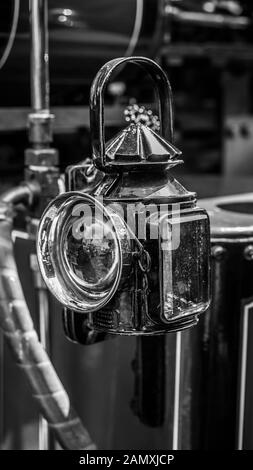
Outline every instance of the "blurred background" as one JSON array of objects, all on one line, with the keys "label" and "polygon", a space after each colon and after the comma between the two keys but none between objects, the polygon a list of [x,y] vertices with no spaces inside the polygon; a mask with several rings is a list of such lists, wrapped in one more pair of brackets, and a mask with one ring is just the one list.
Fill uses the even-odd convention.
[{"label": "blurred background", "polygon": [[[89,88],[93,78],[102,64],[112,58],[125,55],[145,55],[156,59],[165,68],[171,81],[174,94],[176,144],[183,152],[185,164],[179,171],[209,176],[208,180],[212,180],[211,176],[230,175],[232,180],[234,176],[247,175],[253,170],[251,155],[252,143],[252,48],[253,34],[251,2],[246,0],[201,1],[197,0],[120,0],[91,0],[79,1],[49,0],[49,14],[51,105],[56,115],[55,126],[55,145],[59,149],[61,166],[79,161],[85,156],[90,155],[89,134]],[[28,0],[21,0],[16,36],[8,59],[0,71],[0,131],[1,135],[0,150],[1,177],[4,182],[18,178],[23,166],[24,149],[27,141],[26,130],[26,119],[30,103],[29,74],[29,17]],[[141,72],[129,67],[122,73],[117,73],[107,91],[107,130],[109,138],[122,125],[124,107],[134,100],[152,107],[153,96],[152,83],[141,79]],[[1,0],[0,9],[0,57],[6,47],[13,18],[14,1]],[[200,194],[207,195],[201,185]]]}]

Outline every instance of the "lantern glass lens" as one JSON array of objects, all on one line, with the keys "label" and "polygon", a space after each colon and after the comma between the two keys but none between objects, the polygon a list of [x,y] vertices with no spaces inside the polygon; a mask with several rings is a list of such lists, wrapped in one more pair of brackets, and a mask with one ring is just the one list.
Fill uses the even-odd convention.
[{"label": "lantern glass lens", "polygon": [[84,286],[91,287],[103,290],[113,278],[116,273],[117,268],[116,243],[115,236],[111,225],[95,213],[94,207],[88,206],[89,210],[89,214],[82,213],[79,217],[75,216],[70,219],[65,230],[66,236],[63,241],[64,247],[64,257],[67,267],[70,276]]},{"label": "lantern glass lens", "polygon": [[208,217],[205,211],[196,210],[188,213],[165,218],[162,223],[161,230],[161,241],[160,245],[161,251],[161,296],[163,300],[161,315],[164,321],[169,321],[178,319],[184,316],[199,314],[205,311],[209,303],[209,257],[210,253],[209,240],[209,224]]},{"label": "lantern glass lens", "polygon": [[130,264],[128,260],[131,253],[131,248],[127,241],[128,237],[124,222],[115,212],[105,207],[91,196],[83,193],[73,192],[61,195],[49,205],[42,216],[38,231],[37,244],[38,259],[43,277],[49,289],[64,306],[83,313],[87,313],[97,310],[107,304],[115,293],[121,280],[123,266]]}]

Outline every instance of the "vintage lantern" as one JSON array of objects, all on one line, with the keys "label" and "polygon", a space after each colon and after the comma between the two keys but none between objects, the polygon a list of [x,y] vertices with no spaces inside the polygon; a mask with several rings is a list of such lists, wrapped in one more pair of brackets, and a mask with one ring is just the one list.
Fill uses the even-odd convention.
[{"label": "vintage lantern", "polygon": [[[169,82],[163,70],[152,60],[142,57],[113,59],[101,68],[92,84],[90,105],[93,160],[99,176],[91,186],[91,190],[73,187],[73,168],[68,170],[68,180],[72,181],[71,191],[62,194],[50,203],[40,221],[37,245],[40,268],[48,288],[65,307],[64,322],[66,332],[70,338],[80,342],[87,332],[147,335],[181,330],[196,324],[199,315],[207,309],[210,300],[209,283],[210,266],[209,261],[210,246],[209,223],[207,213],[196,205],[196,194],[188,191],[170,175],[170,169],[181,162],[181,153],[173,144],[172,94]],[[142,66],[149,74],[155,83],[159,104],[160,133],[156,132],[159,120],[143,108],[134,107],[127,110],[126,115],[129,125],[106,144],[104,134],[104,93],[109,80],[115,69],[126,62]]]}]

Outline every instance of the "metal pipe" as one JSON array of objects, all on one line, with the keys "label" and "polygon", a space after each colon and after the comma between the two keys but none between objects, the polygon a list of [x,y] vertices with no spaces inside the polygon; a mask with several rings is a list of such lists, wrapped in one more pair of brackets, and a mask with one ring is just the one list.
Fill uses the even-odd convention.
[{"label": "metal pipe", "polygon": [[[28,119],[29,129],[29,139],[32,145],[33,149],[42,150],[48,149],[52,140],[52,124],[54,119],[54,115],[50,113],[49,107],[50,103],[49,93],[50,89],[49,82],[49,62],[48,39],[48,5],[47,0],[30,0],[29,4],[30,10],[31,51],[30,57],[31,93],[31,103],[32,111],[29,115]],[[41,152],[32,155],[32,159],[39,165],[41,165]],[[50,158],[53,166],[57,160],[57,151],[51,152]]]},{"label": "metal pipe", "polygon": [[49,66],[48,43],[48,9],[47,0],[30,0],[30,11],[31,33],[31,101],[33,112],[44,111],[49,112]]},{"label": "metal pipe", "polygon": [[[27,304],[25,300],[16,265],[11,237],[13,221],[12,201],[5,193],[5,202],[0,198],[0,244],[2,248],[0,252],[0,327],[3,331],[6,340],[13,354],[17,364],[23,371],[27,379],[34,397],[37,402],[41,412],[48,422],[50,427],[54,432],[63,448],[73,450],[94,449],[95,447],[88,433],[77,416],[70,403],[69,398],[46,352],[37,336]],[[19,193],[20,201],[27,197],[27,188],[23,185],[23,194],[15,191],[11,192],[13,199],[17,203],[16,193]],[[32,202],[34,194],[31,189],[31,194],[28,200]]]},{"label": "metal pipe", "polygon": [[169,5],[165,7],[165,14],[171,17],[174,21],[185,24],[193,25],[197,25],[218,28],[225,27],[233,29],[238,29],[243,30],[250,26],[250,19],[244,16],[234,17],[227,15],[216,13],[209,13],[189,11],[184,11],[177,8]]},{"label": "metal pipe", "polygon": [[41,193],[40,185],[35,181],[29,181],[31,182],[26,182],[16,187],[13,187],[2,193],[0,198],[0,202],[7,204],[15,204],[21,202],[27,202],[31,205],[31,197],[34,200],[38,199]]},{"label": "metal pipe", "polygon": [[59,177],[58,160],[58,153],[56,149],[50,147],[53,137],[53,124],[54,116],[49,109],[49,64],[48,41],[48,5],[47,0],[30,0],[29,6],[30,10],[31,48],[31,103],[32,111],[28,117],[28,121],[30,148],[26,149],[25,156],[25,167],[26,165],[25,177],[27,181],[35,180],[44,188],[33,215],[39,217],[50,200],[59,193],[58,181]]},{"label": "metal pipe", "polygon": [[[30,257],[30,265],[33,275],[33,281],[37,299],[37,303],[39,324],[39,338],[42,345],[49,355],[50,353],[50,342],[49,305],[48,292],[45,284],[42,278],[39,268],[37,257],[35,253],[32,253]],[[49,427],[47,421],[40,414],[39,421],[39,450],[48,450],[50,447],[50,438]]]}]

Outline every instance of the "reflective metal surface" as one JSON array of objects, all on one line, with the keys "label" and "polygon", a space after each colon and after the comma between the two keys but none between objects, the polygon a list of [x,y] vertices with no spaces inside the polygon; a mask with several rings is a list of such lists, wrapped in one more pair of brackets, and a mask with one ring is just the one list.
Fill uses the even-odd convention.
[{"label": "reflective metal surface", "polygon": [[32,107],[34,111],[49,110],[49,85],[48,40],[48,4],[47,0],[30,0],[31,30],[31,69],[36,72],[32,74],[31,83]]},{"label": "reflective metal surface", "polygon": [[252,261],[253,215],[252,208],[253,194],[249,193],[240,195],[202,200],[201,202],[208,211],[211,223],[212,251],[213,256],[212,269],[212,282],[213,298],[208,316],[209,320],[207,334],[206,365],[208,372],[206,388],[206,406],[209,411],[206,418],[206,430],[205,445],[213,448],[238,449],[253,449],[252,432],[252,374],[253,368],[251,342],[253,323],[252,307],[253,291],[252,286],[253,266]]},{"label": "reflective metal surface", "polygon": [[[86,328],[104,333],[127,335],[152,335],[181,330],[197,324],[199,315],[207,309],[210,299],[209,285],[210,263],[209,224],[206,212],[196,208],[195,194],[187,192],[178,182],[169,176],[168,169],[181,162],[175,158],[182,153],[164,138],[173,139],[172,89],[165,73],[154,61],[144,57],[131,57],[112,60],[103,66],[96,76],[91,88],[91,133],[94,163],[97,168],[105,171],[95,188],[92,179],[89,196],[87,180],[84,185],[84,192],[68,192],[55,199],[48,207],[42,216],[39,227],[37,244],[39,261],[44,279],[49,289],[64,306],[84,314],[83,328],[85,340],[90,336]],[[153,78],[157,93],[160,112],[159,118],[161,125],[160,135],[153,131],[148,126],[137,121],[106,145],[104,134],[104,93],[109,80],[117,67],[128,63],[140,65]],[[64,328],[72,340],[81,336],[75,332],[81,318],[73,312],[64,311]],[[68,184],[72,184],[70,171],[66,170]],[[139,141],[139,130],[143,135]],[[96,206],[99,210],[97,219]],[[150,173],[154,165],[155,171]]]},{"label": "reflective metal surface", "polygon": [[[150,142],[150,148],[154,147],[153,153],[158,147],[157,157],[157,161],[153,161],[153,165],[164,162],[160,154],[160,148],[166,145],[168,148],[161,153],[167,156],[166,162],[169,167],[171,153],[174,156],[181,153],[177,149],[169,148],[169,143],[173,143],[173,120],[172,97],[172,92],[170,84],[166,74],[157,63],[145,57],[136,57],[126,58],[122,57],[111,61],[105,64],[98,72],[92,84],[90,95],[90,122],[93,156],[95,165],[100,169],[104,171],[119,171],[119,167],[125,167],[125,171],[130,168],[134,170],[134,163],[130,166],[128,161],[125,165],[121,154],[118,166],[117,163],[111,168],[112,163],[106,158],[110,152],[110,147],[105,147],[104,122],[104,94],[109,81],[116,69],[122,65],[129,63],[138,65],[144,68],[147,73],[152,77],[157,95],[159,107],[160,134],[166,140],[160,139],[160,146],[158,145],[159,135],[152,147],[152,142]],[[137,124],[129,128],[130,136],[128,146],[125,150],[130,157],[135,150],[135,146],[130,143],[136,141],[136,133],[132,135],[132,130],[136,129]],[[144,132],[150,133],[146,137],[147,141],[151,140],[153,135],[153,131],[145,130],[146,126],[143,126]],[[118,146],[120,145],[122,138],[118,137]]]},{"label": "reflective metal surface", "polygon": [[252,237],[253,229],[253,220],[252,216],[253,212],[253,197],[252,193],[230,196],[215,199],[205,199],[204,202],[205,206],[208,211],[212,227],[212,234],[213,238],[219,238],[235,237],[239,240],[246,237]]}]

